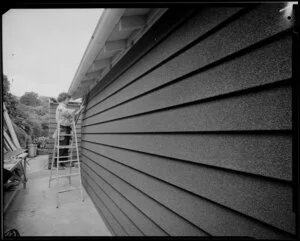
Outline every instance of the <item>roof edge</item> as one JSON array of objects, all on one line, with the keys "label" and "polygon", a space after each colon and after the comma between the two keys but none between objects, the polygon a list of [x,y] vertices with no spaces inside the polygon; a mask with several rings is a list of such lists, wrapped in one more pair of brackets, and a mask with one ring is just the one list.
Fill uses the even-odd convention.
[{"label": "roof edge", "polygon": [[83,77],[90,65],[92,64],[98,53],[97,49],[98,50],[102,48],[110,34],[113,29],[118,22],[125,11],[123,7],[122,9],[104,9],[102,13],[92,36],[86,49],[73,79],[69,88],[68,93],[73,97],[76,88],[78,87],[80,78]]}]

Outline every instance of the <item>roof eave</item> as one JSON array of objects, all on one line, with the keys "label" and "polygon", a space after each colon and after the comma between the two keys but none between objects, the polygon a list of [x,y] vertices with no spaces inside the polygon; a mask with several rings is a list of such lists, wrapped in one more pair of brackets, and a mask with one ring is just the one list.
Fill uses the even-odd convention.
[{"label": "roof eave", "polygon": [[[144,9],[132,9],[105,9],[100,18],[90,41],[86,49],[80,64],[77,70],[69,89],[69,92],[73,99],[76,99],[84,96],[107,75],[116,63],[120,61],[132,47],[167,10],[167,8],[157,8],[148,10]],[[122,36],[124,32],[126,36]]]},{"label": "roof eave", "polygon": [[81,96],[76,95],[75,91],[79,84],[80,80],[85,74],[90,66],[92,64],[98,53],[98,50],[103,47],[108,37],[112,30],[118,22],[126,9],[104,9],[104,10],[98,22],[94,32],[86,49],[78,68],[70,86],[68,93],[74,98],[78,98]]}]

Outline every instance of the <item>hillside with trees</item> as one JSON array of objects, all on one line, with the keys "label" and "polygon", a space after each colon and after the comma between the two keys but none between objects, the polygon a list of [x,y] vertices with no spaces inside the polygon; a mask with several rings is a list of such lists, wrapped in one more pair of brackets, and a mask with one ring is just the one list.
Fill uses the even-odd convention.
[{"label": "hillside with trees", "polygon": [[38,146],[42,148],[46,146],[48,139],[49,105],[48,101],[49,97],[41,96],[34,92],[27,92],[19,98],[16,96],[10,93],[10,83],[8,80],[7,76],[3,75],[3,99],[7,108],[9,115],[13,122],[14,127],[21,146],[23,148],[27,148],[28,144],[33,143],[38,144]]}]

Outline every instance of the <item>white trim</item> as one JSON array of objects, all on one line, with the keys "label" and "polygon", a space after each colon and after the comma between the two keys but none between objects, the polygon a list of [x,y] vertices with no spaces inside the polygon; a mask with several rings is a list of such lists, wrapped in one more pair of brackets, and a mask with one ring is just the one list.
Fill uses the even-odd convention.
[{"label": "white trim", "polygon": [[77,70],[74,78],[69,89],[69,93],[72,95],[76,89],[79,85],[79,81],[84,76],[88,69],[93,63],[94,60],[98,54],[99,50],[103,47],[109,35],[113,29],[117,24],[124,13],[126,9],[105,9],[102,14],[99,20],[95,30],[87,47],[84,54],[80,64]]},{"label": "white trim", "polygon": [[[146,20],[146,16],[127,16],[122,17],[126,9],[105,9],[97,25],[92,38],[86,50],[69,89],[69,92],[73,98],[79,98],[94,88],[94,87],[111,69],[129,50],[148,30],[167,10],[167,8],[157,8],[150,10]],[[132,32],[129,38],[116,41],[107,41],[112,32],[116,27],[121,28],[122,24],[126,29],[125,30],[131,29]],[[115,56],[101,60],[95,61],[100,52],[106,52],[103,50],[110,51],[116,51]],[[110,63],[105,66],[101,67],[101,74],[89,77],[88,75],[92,72],[100,70],[96,67],[98,61],[105,61]],[[82,82],[91,79],[95,79],[95,81],[90,81],[91,84],[82,86]]]}]

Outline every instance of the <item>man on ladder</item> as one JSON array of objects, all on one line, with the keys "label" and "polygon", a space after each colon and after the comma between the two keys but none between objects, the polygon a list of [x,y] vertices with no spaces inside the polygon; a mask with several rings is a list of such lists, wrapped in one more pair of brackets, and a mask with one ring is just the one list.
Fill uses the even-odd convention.
[{"label": "man on ladder", "polygon": [[[49,187],[50,189],[52,179],[57,179],[57,184],[59,184],[59,179],[63,177],[69,177],[69,184],[71,184],[71,176],[79,175],[80,186],[79,187],[81,191],[82,200],[84,199],[82,185],[81,181],[81,177],[78,147],[76,131],[75,116],[78,116],[83,108],[82,104],[79,110],[72,110],[67,108],[67,105],[71,97],[69,94],[64,92],[64,93],[59,94],[58,99],[59,104],[56,110],[56,116],[57,128],[54,133],[53,138],[55,138],[54,149],[52,157],[51,171],[49,181]],[[70,169],[69,174],[60,175],[58,170],[64,170],[66,166],[67,162]],[[75,187],[61,191],[58,191],[57,196],[57,208],[59,205],[59,193],[79,189]],[[72,173],[72,167],[74,166],[74,162],[77,162],[79,172],[75,173]],[[52,172],[55,162],[56,159],[56,176],[54,177],[52,176]],[[76,148],[76,153],[77,157],[76,160],[73,160],[73,148]],[[69,155],[69,147],[71,150],[71,155]],[[70,146],[70,138],[72,138],[72,142]],[[75,146],[73,145],[75,140]],[[72,134],[70,133],[72,129]],[[61,136],[63,138],[61,141]]]}]

